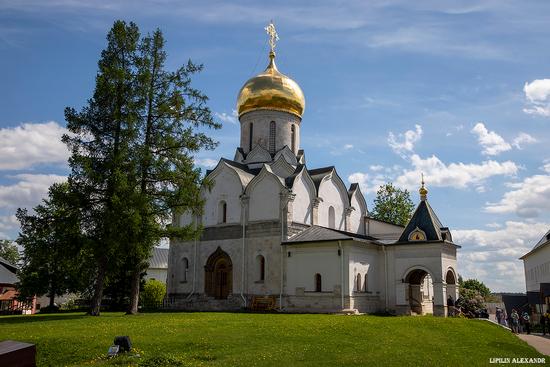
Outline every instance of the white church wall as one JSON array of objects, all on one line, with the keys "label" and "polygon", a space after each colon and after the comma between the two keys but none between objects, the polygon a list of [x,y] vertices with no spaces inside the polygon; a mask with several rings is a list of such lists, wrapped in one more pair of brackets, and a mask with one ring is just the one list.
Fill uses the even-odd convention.
[{"label": "white church wall", "polygon": [[293,193],[296,195],[293,204],[293,221],[296,222],[306,224],[311,224],[311,202],[314,195],[311,188],[306,184],[306,178],[301,174],[294,183],[293,189]]},{"label": "white church wall", "polygon": [[524,268],[526,283],[526,287],[527,291],[540,291],[540,283],[550,283],[550,245],[545,245],[523,259],[524,263]]},{"label": "white church wall", "polygon": [[274,220],[279,218],[281,183],[273,175],[267,174],[259,181],[254,184],[249,195],[249,221]]},{"label": "white church wall", "polygon": [[193,217],[190,211],[186,210],[185,212],[181,214],[176,217],[176,221],[174,224],[179,226],[182,227],[190,224],[193,223]]},{"label": "white church wall", "polygon": [[[255,237],[247,239],[247,270],[245,275],[247,284],[246,293],[257,295],[277,295],[280,293],[281,255],[282,257],[280,236],[263,236],[261,237]],[[260,279],[260,269],[259,256],[263,256],[265,261],[264,276],[263,280]]]},{"label": "white church wall", "polygon": [[350,222],[349,229],[350,232],[364,234],[364,223],[363,218],[365,215],[365,209],[363,205],[359,200],[356,193],[351,197],[351,205],[355,210],[352,211],[349,218]]},{"label": "white church wall", "polygon": [[[286,264],[286,280],[285,293],[292,295],[314,294],[319,292],[315,292],[315,275],[320,273],[321,277],[322,292],[335,293],[340,294],[341,284],[341,259],[338,255],[338,245],[332,242],[328,244],[322,243],[305,244],[294,246],[286,246],[287,255],[285,260]],[[288,252],[291,252],[289,257]]]},{"label": "white church wall", "polygon": [[344,208],[347,206],[343,198],[347,201],[347,192],[344,193],[342,188],[336,184],[334,176],[328,180],[321,182],[318,195],[322,200],[318,208],[318,225],[331,228],[331,223],[329,223],[329,208],[333,206],[335,217],[335,229],[345,230]]},{"label": "white church wall", "polygon": [[[359,246],[356,245],[345,248],[349,259],[349,267],[347,276],[348,282],[347,294],[362,293],[379,294],[380,288],[379,270],[378,268],[381,260],[383,262],[383,258],[381,259],[378,248],[372,248],[365,246]],[[357,275],[361,273],[361,288],[357,290]],[[365,289],[365,275],[367,275],[367,286]]]},{"label": "white church wall", "polygon": [[404,227],[399,226],[370,218],[366,218],[366,234],[375,237],[383,239],[393,239],[397,240],[400,236],[404,229]]},{"label": "white church wall", "polygon": [[242,194],[242,185],[236,173],[230,168],[224,168],[214,179],[214,184],[211,191],[204,189],[203,194],[205,198],[204,214],[202,220],[203,225],[207,226],[220,224],[220,202],[225,201],[227,205],[227,218],[226,223],[239,223],[241,219],[241,204],[239,196]]},{"label": "white church wall", "polygon": [[287,112],[261,110],[259,111],[253,111],[246,113],[240,117],[241,129],[241,146],[245,153],[249,153],[250,124],[253,123],[252,149],[257,145],[261,145],[264,149],[269,150],[269,144],[270,122],[275,120],[276,126],[275,152],[287,145],[290,149],[292,144],[291,126],[295,125],[295,154],[297,153],[300,143],[300,118]]},{"label": "white church wall", "polygon": [[191,293],[193,281],[194,242],[184,242],[176,240],[171,240],[169,250],[168,265],[166,282],[168,294],[181,293]]},{"label": "white church wall", "polygon": [[[442,284],[441,244],[429,244],[423,243],[416,245],[411,244],[388,247],[388,260],[392,265],[393,270],[388,272],[388,294],[390,301],[390,308],[402,308],[408,305],[407,293],[408,291],[408,284],[404,282],[406,277],[413,269],[421,269],[427,271],[432,278],[433,283]],[[441,296],[434,287],[434,300],[436,305],[444,304]]]}]

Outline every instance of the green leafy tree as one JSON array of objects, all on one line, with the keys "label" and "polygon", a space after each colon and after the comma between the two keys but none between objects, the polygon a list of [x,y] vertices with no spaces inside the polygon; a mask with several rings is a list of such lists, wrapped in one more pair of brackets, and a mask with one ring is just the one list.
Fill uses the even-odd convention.
[{"label": "green leafy tree", "polygon": [[49,190],[48,198],[41,204],[34,208],[34,214],[30,214],[26,209],[18,209],[16,215],[21,224],[21,228],[17,243],[23,247],[22,265],[20,270],[18,287],[20,294],[23,298],[46,294],[49,298],[49,306],[54,307],[55,297],[68,293],[82,290],[85,286],[85,281],[82,275],[88,271],[84,268],[88,262],[81,250],[79,215],[73,202],[74,197],[70,194],[68,184],[53,184]]},{"label": "green leafy tree", "polygon": [[407,224],[411,217],[414,209],[414,205],[410,197],[410,193],[408,191],[397,188],[390,182],[380,187],[374,202],[374,207],[372,214],[374,218],[403,226]]},{"label": "green leafy tree", "polygon": [[0,257],[4,259],[14,265],[15,265],[19,262],[20,256],[19,252],[16,245],[11,241],[9,240],[0,240]]},{"label": "green leafy tree", "polygon": [[489,288],[482,282],[476,279],[469,279],[467,280],[462,282],[461,287],[461,289],[468,289],[472,290],[477,291],[479,295],[486,299],[491,295],[491,292]]},{"label": "green leafy tree", "polygon": [[125,256],[123,245],[129,241],[137,232],[140,222],[138,213],[135,208],[138,173],[134,147],[138,132],[139,97],[136,92],[136,68],[137,48],[140,35],[136,24],[116,21],[107,36],[108,45],[101,53],[93,96],[79,112],[72,108],[66,108],[65,117],[69,133],[62,138],[71,150],[69,184],[71,188],[79,197],[82,220],[82,232],[86,237],[86,243],[95,263],[95,271],[91,274],[93,278],[93,292],[90,315],[99,315],[106,277],[109,271],[118,267]]},{"label": "green leafy tree", "polygon": [[460,308],[461,312],[468,317],[472,318],[477,316],[485,307],[484,298],[477,290],[465,288],[461,287],[459,291],[459,298],[456,303],[456,306]]},{"label": "green leafy tree", "polygon": [[163,300],[166,294],[166,285],[160,281],[153,279],[151,279],[146,281],[143,287],[143,290],[140,295],[141,303],[145,307],[155,307],[159,305]]},{"label": "green leafy tree", "polygon": [[201,179],[200,171],[194,167],[193,153],[203,149],[212,150],[217,144],[200,129],[206,127],[215,129],[222,127],[213,120],[210,109],[206,106],[207,96],[191,86],[191,77],[202,70],[202,65],[195,65],[191,61],[174,71],[167,71],[165,67],[166,55],[164,48],[165,42],[162,32],[158,29],[152,34],[141,38],[137,60],[137,90],[140,97],[139,122],[138,120],[139,136],[136,142],[136,156],[139,163],[139,176],[138,201],[135,203],[140,222],[134,237],[127,243],[130,256],[128,260],[133,268],[130,302],[128,313],[133,314],[138,312],[140,275],[147,269],[147,262],[154,246],[164,237],[177,237],[184,240],[192,239],[200,228],[196,228],[191,225],[182,227],[166,227],[166,223],[170,221],[172,212],[180,213],[186,211],[200,213],[203,203],[200,195]]}]

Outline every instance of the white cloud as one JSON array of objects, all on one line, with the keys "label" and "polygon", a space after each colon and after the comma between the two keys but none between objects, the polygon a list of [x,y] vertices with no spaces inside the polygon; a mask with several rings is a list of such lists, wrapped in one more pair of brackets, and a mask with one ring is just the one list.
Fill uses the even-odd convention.
[{"label": "white cloud", "polygon": [[370,170],[375,172],[380,171],[384,169],[384,166],[380,165],[371,165],[369,168]]},{"label": "white cloud", "polygon": [[210,158],[195,158],[194,161],[195,165],[201,166],[209,169],[214,168],[218,163],[218,161]]},{"label": "white cloud", "polygon": [[217,112],[214,112],[214,115],[221,121],[226,123],[237,124],[238,120],[238,115],[236,110],[232,110],[232,113],[230,114],[224,113],[226,112],[221,113]]},{"label": "white cloud", "polygon": [[4,128],[0,129],[0,170],[19,170],[31,167],[38,164],[44,164],[48,163],[59,164],[66,164],[69,154],[67,147],[61,141],[62,135],[68,131],[54,121],[43,123],[25,123],[14,128]]},{"label": "white cloud", "polygon": [[421,125],[415,125],[415,130],[408,130],[404,133],[399,134],[398,138],[391,132],[389,133],[387,141],[392,150],[403,157],[406,157],[406,155],[413,152],[414,150],[415,143],[421,139],[423,133]]},{"label": "white cloud", "polygon": [[376,174],[372,175],[368,173],[356,172],[348,175],[348,182],[353,183],[359,183],[361,190],[364,194],[376,193],[381,185],[385,184],[388,180],[386,176],[380,174]]},{"label": "white cloud", "polygon": [[537,139],[526,133],[522,132],[520,132],[517,137],[513,140],[512,145],[516,147],[518,149],[522,149],[522,145],[536,143]]},{"label": "white cloud", "polygon": [[484,161],[479,164],[473,163],[466,164],[461,162],[446,164],[434,155],[424,159],[415,153],[410,158],[413,169],[406,170],[395,181],[398,186],[404,187],[410,189],[418,187],[420,179],[422,173],[424,173],[425,181],[429,186],[450,187],[462,189],[471,186],[481,186],[486,179],[495,176],[512,176],[516,174],[519,168],[513,161],[498,162],[493,160]]},{"label": "white cloud", "polygon": [[16,229],[19,228],[19,223],[15,215],[9,215],[5,216],[0,216],[0,240],[5,239],[11,239],[7,233],[11,232]]},{"label": "white cloud", "polygon": [[527,107],[523,110],[525,113],[539,115],[543,116],[548,117],[550,116],[550,79],[537,79],[529,83],[525,83],[524,87],[524,91],[527,102]]},{"label": "white cloud", "polygon": [[0,208],[5,209],[12,209],[20,207],[25,207],[29,208],[38,205],[42,198],[47,197],[48,188],[54,183],[62,182],[66,180],[65,176],[50,174],[20,174],[9,177],[20,181],[12,185],[4,186],[0,186]]},{"label": "white cloud", "polygon": [[494,230],[472,229],[453,230],[452,233],[454,242],[462,246],[458,253],[459,273],[465,278],[476,278],[484,281],[492,291],[525,291],[525,284],[522,261],[518,258],[529,252],[536,243],[548,229],[550,223],[534,223],[509,221],[503,226],[496,223],[489,223],[488,227],[497,228]]},{"label": "white cloud", "polygon": [[515,213],[522,217],[537,217],[543,212],[550,212],[550,175],[536,175],[525,178],[522,182],[509,184],[507,185],[514,190],[506,192],[501,200],[497,203],[488,203],[485,208],[485,211],[491,213]]},{"label": "white cloud", "polygon": [[343,148],[345,150],[350,150],[354,148],[355,147],[351,144],[345,144]]},{"label": "white cloud", "polygon": [[500,135],[493,131],[488,131],[483,123],[480,122],[475,125],[471,132],[477,135],[479,144],[483,147],[482,153],[486,155],[497,155],[512,148],[510,144],[505,141]]}]

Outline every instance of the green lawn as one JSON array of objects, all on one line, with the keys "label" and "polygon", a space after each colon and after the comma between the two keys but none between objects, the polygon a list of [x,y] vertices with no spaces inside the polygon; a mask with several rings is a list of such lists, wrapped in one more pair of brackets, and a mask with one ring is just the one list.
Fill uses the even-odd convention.
[{"label": "green lawn", "polygon": [[[128,316],[118,313],[105,313],[100,318],[74,314],[19,316],[0,316],[0,340],[11,339],[37,344],[39,366],[123,365],[156,366],[351,366],[377,365],[412,366],[438,365],[443,366],[470,366],[487,365],[490,357],[541,357],[538,352],[502,328],[483,321],[429,317],[390,317],[368,316],[202,313],[162,313]],[[108,361],[104,356],[115,335],[129,335],[139,357],[118,357]]]}]

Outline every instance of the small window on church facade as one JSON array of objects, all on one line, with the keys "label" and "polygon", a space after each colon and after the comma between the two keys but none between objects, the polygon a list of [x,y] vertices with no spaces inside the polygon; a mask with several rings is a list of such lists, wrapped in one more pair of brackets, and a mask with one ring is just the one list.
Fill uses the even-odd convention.
[{"label": "small window on church facade", "polygon": [[218,217],[219,215],[218,222],[221,223],[226,223],[227,221],[227,203],[224,201],[220,201],[218,209]]},{"label": "small window on church facade", "polygon": [[296,135],[295,126],[293,123],[291,126],[291,149],[295,154],[296,152]]},{"label": "small window on church facade", "polygon": [[335,223],[335,211],[334,207],[330,206],[328,210],[328,227],[333,229],[336,228]]},{"label": "small window on church facade", "polygon": [[182,260],[182,277],[181,282],[187,282],[188,273],[189,265],[188,259],[185,256]]},{"label": "small window on church facade", "polygon": [[315,292],[322,292],[322,281],[321,276],[318,272],[316,275],[315,273]]},{"label": "small window on church facade", "polygon": [[261,255],[258,255],[257,257],[258,275],[258,279],[261,283],[262,282],[265,280],[265,257]]},{"label": "small window on church facade", "polygon": [[271,154],[275,153],[276,148],[275,144],[276,142],[276,125],[275,121],[271,121],[270,123],[269,138],[269,151]]},{"label": "small window on church facade", "polygon": [[253,141],[253,123],[250,123],[249,128],[249,151],[253,150],[252,149]]},{"label": "small window on church facade", "polygon": [[366,292],[368,292],[368,274],[366,274],[364,275],[363,290]]},{"label": "small window on church facade", "polygon": [[362,277],[360,273],[358,273],[356,277],[356,290],[357,292],[361,292],[362,290],[361,281],[362,283]]}]

